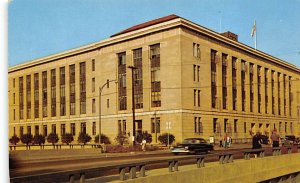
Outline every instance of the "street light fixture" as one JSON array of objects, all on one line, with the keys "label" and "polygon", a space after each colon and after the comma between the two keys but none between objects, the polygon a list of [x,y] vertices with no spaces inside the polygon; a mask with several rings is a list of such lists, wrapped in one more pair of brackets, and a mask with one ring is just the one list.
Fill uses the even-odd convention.
[{"label": "street light fixture", "polygon": [[136,129],[135,124],[135,105],[134,92],[135,88],[134,90],[135,83],[134,74],[134,70],[138,69],[139,68],[132,66],[128,66],[128,68],[132,70],[132,105],[133,121],[133,137],[132,142],[133,140],[133,145],[135,145],[135,143]]},{"label": "street light fixture", "polygon": [[117,83],[117,80],[107,80],[106,84],[105,82],[100,88],[99,86],[99,148],[101,144],[101,123],[102,125],[101,120],[101,99],[102,91],[106,85],[107,86],[110,82],[114,82]]}]

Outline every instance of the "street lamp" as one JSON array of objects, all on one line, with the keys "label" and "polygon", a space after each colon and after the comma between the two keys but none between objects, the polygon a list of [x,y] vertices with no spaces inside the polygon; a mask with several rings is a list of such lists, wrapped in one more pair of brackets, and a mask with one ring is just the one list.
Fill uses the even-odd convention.
[{"label": "street lamp", "polygon": [[135,119],[135,105],[134,92],[135,88],[134,90],[135,83],[134,74],[134,70],[139,69],[136,67],[132,66],[128,66],[128,68],[132,70],[132,105],[133,121],[133,137],[132,142],[133,140],[133,145],[135,145],[135,138],[136,134]]},{"label": "street lamp", "polygon": [[100,88],[99,86],[99,148],[101,144],[101,96],[103,88],[111,82],[113,82],[117,83],[117,80],[107,80],[106,84],[105,82]]}]

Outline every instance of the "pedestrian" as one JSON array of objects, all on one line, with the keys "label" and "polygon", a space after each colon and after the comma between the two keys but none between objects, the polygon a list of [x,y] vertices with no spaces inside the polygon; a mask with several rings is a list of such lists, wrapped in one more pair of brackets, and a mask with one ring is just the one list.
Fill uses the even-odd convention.
[{"label": "pedestrian", "polygon": [[142,146],[142,150],[145,151],[146,151],[146,141],[147,140],[143,139],[141,144]]},{"label": "pedestrian", "polygon": [[272,147],[279,147],[279,145],[280,137],[278,133],[277,135],[277,129],[275,128],[272,133],[271,138],[272,143]]},{"label": "pedestrian", "polygon": [[[253,136],[252,141],[252,149],[261,149],[262,147],[262,141],[261,137],[260,132],[258,132]],[[255,159],[256,158],[258,154],[254,154]]]},{"label": "pedestrian", "polygon": [[260,132],[258,132],[253,136],[252,141],[252,149],[258,149],[262,148],[262,144],[261,146],[262,143],[262,140],[260,134]]},{"label": "pedestrian", "polygon": [[229,137],[226,132],[223,140],[224,142],[224,148],[227,149],[229,144]]},{"label": "pedestrian", "polygon": [[231,147],[232,141],[232,140],[231,136],[228,136],[228,147]]}]

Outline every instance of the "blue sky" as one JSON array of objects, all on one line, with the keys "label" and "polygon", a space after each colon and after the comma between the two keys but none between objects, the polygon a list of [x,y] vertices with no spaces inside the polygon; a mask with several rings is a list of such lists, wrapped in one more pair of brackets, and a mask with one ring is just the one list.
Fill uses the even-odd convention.
[{"label": "blue sky", "polygon": [[219,32],[231,31],[239,35],[239,41],[247,45],[254,47],[254,40],[250,35],[254,20],[256,19],[257,25],[257,49],[284,60],[300,67],[300,0],[242,0],[139,0],[31,0],[14,0],[9,4],[8,25],[8,32],[9,66],[11,66],[42,57],[85,45],[91,43],[103,40],[111,35],[134,25],[171,14],[175,14],[212,30]]}]

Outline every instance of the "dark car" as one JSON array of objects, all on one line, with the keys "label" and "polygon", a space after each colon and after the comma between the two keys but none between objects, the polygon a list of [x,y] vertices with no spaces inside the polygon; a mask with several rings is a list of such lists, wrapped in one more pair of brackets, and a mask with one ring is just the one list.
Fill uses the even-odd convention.
[{"label": "dark car", "polygon": [[262,144],[266,144],[265,145],[269,144],[269,137],[265,135],[262,135],[260,136],[262,140]]},{"label": "dark car", "polygon": [[297,141],[295,136],[293,135],[286,135],[283,139],[282,137],[281,143],[282,141],[282,145],[289,146],[287,145],[297,144]]},{"label": "dark car", "polygon": [[213,150],[213,145],[209,144],[207,141],[202,138],[188,138],[184,140],[183,141],[183,142],[174,147],[172,147],[171,152],[176,155],[180,153],[182,153],[193,154],[202,152],[206,153]]}]

